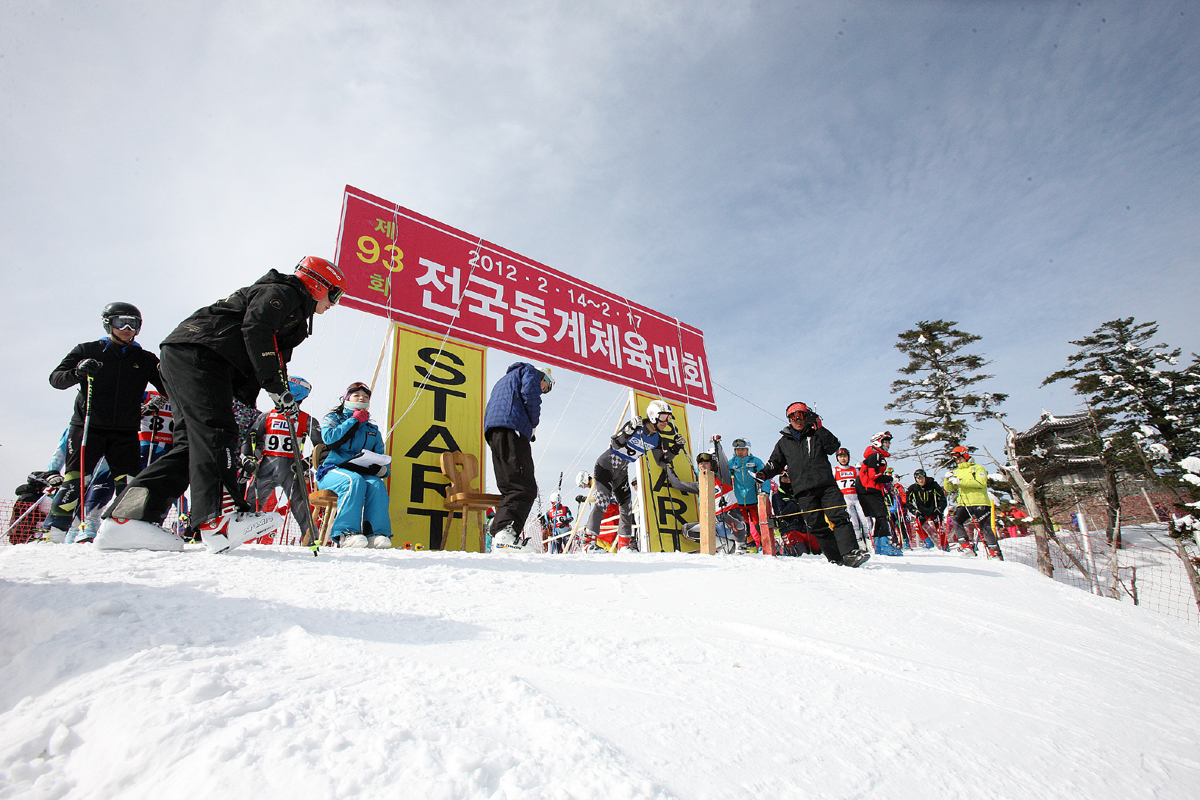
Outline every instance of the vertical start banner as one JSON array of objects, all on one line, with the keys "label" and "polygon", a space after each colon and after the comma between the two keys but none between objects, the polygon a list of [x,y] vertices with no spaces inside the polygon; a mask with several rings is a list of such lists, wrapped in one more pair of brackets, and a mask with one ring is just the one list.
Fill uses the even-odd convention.
[{"label": "vertical start banner", "polygon": [[345,189],[337,257],[348,281],[344,305],[423,330],[498,349],[646,392],[673,402],[716,410],[701,330],[491,243],[349,186]]},{"label": "vertical start banner", "polygon": [[[670,486],[665,470],[659,468],[650,454],[639,459],[639,478],[640,496],[644,498],[644,518],[651,552],[697,551],[700,544],[682,538],[683,523],[698,521],[697,495],[682,492]],[[690,483],[698,480],[691,460],[692,450],[686,408],[674,405],[675,429],[671,434],[682,433],[688,446],[684,453],[677,455],[671,463],[680,481]],[[648,404],[659,397],[635,392],[636,415],[645,418]]]},{"label": "vertical start banner", "polygon": [[[439,549],[448,511],[443,507],[447,482],[440,469],[440,454],[456,450],[475,455],[479,460],[480,476],[476,491],[484,491],[486,470],[489,460],[482,429],[485,400],[485,348],[437,336],[397,324],[394,336],[390,420],[400,420],[388,441],[388,454],[393,458],[389,490],[389,512],[395,532],[393,540],[401,545],[406,541],[432,549]],[[468,545],[477,550],[476,537],[468,536]]]}]

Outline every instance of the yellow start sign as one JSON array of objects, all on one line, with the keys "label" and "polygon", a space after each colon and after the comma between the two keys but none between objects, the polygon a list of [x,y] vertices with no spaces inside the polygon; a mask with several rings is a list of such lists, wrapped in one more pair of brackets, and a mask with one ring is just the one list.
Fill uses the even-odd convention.
[{"label": "yellow start sign", "polygon": [[[475,491],[484,491],[488,455],[483,436],[485,349],[409,328],[397,324],[394,339],[391,402],[391,418],[395,427],[386,445],[392,460],[389,509],[394,531],[393,539],[399,547],[406,543],[439,550],[448,512],[443,505],[448,482],[440,470],[440,454],[455,450],[476,455],[481,473]],[[477,550],[477,537],[468,536],[468,546]]]}]

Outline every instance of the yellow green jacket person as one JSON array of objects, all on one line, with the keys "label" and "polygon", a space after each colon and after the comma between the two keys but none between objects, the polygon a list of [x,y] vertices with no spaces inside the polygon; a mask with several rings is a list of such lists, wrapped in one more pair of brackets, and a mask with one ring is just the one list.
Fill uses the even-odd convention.
[{"label": "yellow green jacket person", "polygon": [[957,504],[961,506],[990,506],[990,500],[987,493],[987,481],[988,473],[984,468],[969,458],[957,465],[945,479],[943,487],[948,494],[958,492]]}]

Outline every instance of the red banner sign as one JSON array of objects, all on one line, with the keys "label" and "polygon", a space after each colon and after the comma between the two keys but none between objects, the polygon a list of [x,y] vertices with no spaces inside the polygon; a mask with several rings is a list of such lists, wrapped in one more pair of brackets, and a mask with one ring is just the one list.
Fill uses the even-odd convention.
[{"label": "red banner sign", "polygon": [[702,331],[507,250],[347,185],[344,201],[337,257],[348,283],[344,305],[438,334],[451,336],[624,385],[679,403],[715,410]]}]

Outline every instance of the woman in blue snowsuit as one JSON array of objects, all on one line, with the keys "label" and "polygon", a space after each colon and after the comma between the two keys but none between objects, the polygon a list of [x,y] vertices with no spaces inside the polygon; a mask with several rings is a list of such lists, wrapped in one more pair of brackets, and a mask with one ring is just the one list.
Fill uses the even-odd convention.
[{"label": "woman in blue snowsuit", "polygon": [[388,548],[392,546],[387,488],[382,479],[390,472],[387,464],[365,467],[348,463],[365,451],[384,454],[384,443],[379,428],[369,420],[368,410],[371,390],[363,383],[354,383],[348,388],[343,401],[325,417],[322,426],[323,438],[330,448],[317,472],[319,489],[334,491],[338,496],[337,514],[331,527],[331,536],[342,547],[361,547]]}]

